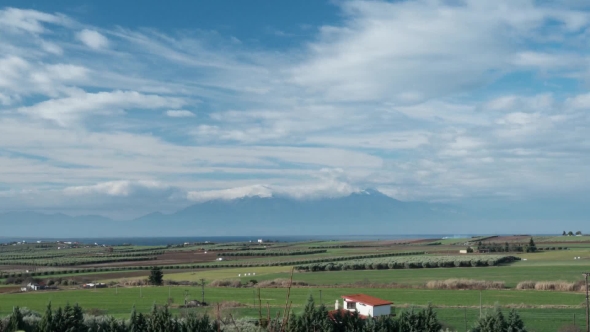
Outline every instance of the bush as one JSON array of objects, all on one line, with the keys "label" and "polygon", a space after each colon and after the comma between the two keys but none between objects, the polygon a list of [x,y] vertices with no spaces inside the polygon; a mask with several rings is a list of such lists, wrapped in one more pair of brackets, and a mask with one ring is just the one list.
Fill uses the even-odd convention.
[{"label": "bush", "polygon": [[526,290],[535,289],[536,282],[534,281],[522,281],[517,284],[516,289],[521,290]]}]

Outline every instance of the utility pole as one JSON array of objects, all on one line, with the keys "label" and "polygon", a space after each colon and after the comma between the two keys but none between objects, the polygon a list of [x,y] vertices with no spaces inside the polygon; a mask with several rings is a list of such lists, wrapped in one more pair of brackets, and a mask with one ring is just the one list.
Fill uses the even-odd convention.
[{"label": "utility pole", "polygon": [[204,300],[204,293],[205,295],[204,287],[205,283],[204,282],[205,280],[204,279],[200,279],[201,283],[202,291],[202,303],[206,302]]},{"label": "utility pole", "polygon": [[465,330],[466,332],[468,331],[467,324],[467,310],[465,309],[467,309],[465,306],[464,311],[464,316]]},{"label": "utility pole", "polygon": [[482,316],[482,292],[480,289],[480,319]]},{"label": "utility pole", "polygon": [[320,302],[320,304],[323,304],[322,299],[322,290],[319,290]]},{"label": "utility pole", "polygon": [[585,278],[586,299],[586,331],[589,332],[590,332],[590,320],[589,301],[589,292],[588,277],[590,274],[590,273],[583,273],[583,274]]}]

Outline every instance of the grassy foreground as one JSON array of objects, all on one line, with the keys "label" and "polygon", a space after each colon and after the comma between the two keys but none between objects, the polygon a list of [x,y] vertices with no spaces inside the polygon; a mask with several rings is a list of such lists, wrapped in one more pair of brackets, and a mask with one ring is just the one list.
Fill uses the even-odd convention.
[{"label": "grassy foreground", "polygon": [[[188,289],[191,298],[201,299],[201,289],[197,287],[145,287],[141,288],[130,288],[87,290],[77,290],[20,294],[8,294],[0,295],[0,315],[8,315],[15,303],[42,313],[49,300],[55,306],[62,306],[69,302],[75,302],[87,309],[96,308],[103,310],[107,314],[120,318],[126,318],[134,304],[139,312],[148,312],[152,305],[166,303],[169,292],[175,303],[183,303],[184,293]],[[326,288],[322,290],[322,300],[328,307],[332,307],[335,299],[344,294],[363,293],[394,301],[395,312],[409,307],[426,305],[430,302],[437,307],[441,320],[460,331],[464,330],[466,314],[469,327],[479,316],[480,291],[465,291],[407,289]],[[537,331],[555,331],[560,326],[572,321],[575,313],[578,323],[582,323],[584,310],[581,306],[585,295],[578,293],[543,292],[539,291],[491,290],[482,292],[482,302],[485,311],[497,304],[504,306],[514,306],[518,308],[526,322]],[[231,310],[235,316],[258,317],[258,307],[254,304],[257,297],[255,288],[205,288],[205,300],[211,303],[233,300],[239,302],[242,306]],[[261,298],[264,308],[268,302],[273,316],[285,304],[286,289],[261,289]],[[313,295],[318,303],[320,299],[320,288],[293,288],[290,296],[295,312],[300,312],[309,295]],[[211,309],[190,309],[202,312],[207,311],[212,314]],[[182,309],[174,308],[173,312],[179,313]],[[547,308],[547,303],[551,303],[553,307]],[[536,308],[527,308],[527,306],[539,306]],[[266,307],[263,311],[266,316]]]}]

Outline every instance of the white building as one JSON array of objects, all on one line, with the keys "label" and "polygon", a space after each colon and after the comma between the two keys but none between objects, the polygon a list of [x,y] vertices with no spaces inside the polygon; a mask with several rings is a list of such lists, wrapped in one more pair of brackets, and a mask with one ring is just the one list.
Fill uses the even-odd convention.
[{"label": "white building", "polygon": [[259,243],[263,243],[263,239],[258,239],[257,242]]},{"label": "white building", "polygon": [[[346,295],[342,296],[343,302],[342,309],[349,311],[357,311],[359,315],[370,317],[375,317],[389,315],[391,314],[391,308],[392,302],[363,294],[354,294],[352,295]],[[341,310],[338,300],[336,300],[336,310]]]},{"label": "white building", "polygon": [[43,289],[43,286],[40,285],[35,283],[29,283],[28,285],[27,283],[27,288],[33,290],[37,291],[38,290]]}]

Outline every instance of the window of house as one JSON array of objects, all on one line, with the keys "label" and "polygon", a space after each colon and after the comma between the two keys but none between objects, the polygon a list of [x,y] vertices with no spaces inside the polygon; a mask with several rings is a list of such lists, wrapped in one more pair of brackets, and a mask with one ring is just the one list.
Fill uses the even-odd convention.
[{"label": "window of house", "polygon": [[356,303],[354,302],[347,302],[347,309],[356,309]]}]

